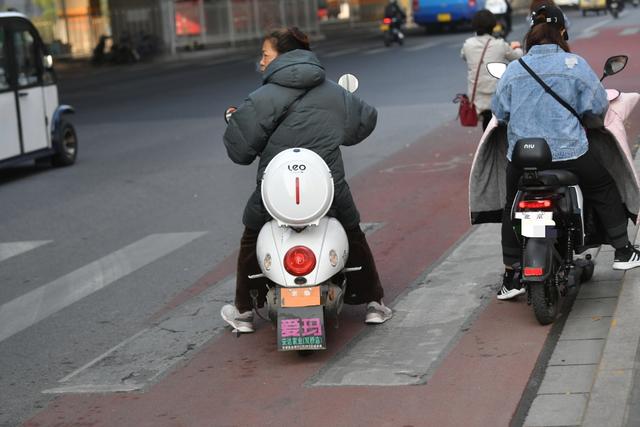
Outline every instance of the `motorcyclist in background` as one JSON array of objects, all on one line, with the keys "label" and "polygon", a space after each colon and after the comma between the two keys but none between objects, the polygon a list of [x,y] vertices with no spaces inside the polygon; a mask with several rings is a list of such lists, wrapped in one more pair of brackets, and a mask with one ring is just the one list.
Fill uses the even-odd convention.
[{"label": "motorcyclist in background", "polygon": [[257,239],[262,226],[271,219],[264,206],[261,195],[261,178],[268,163],[281,151],[297,147],[310,149],[322,157],[331,170],[334,181],[335,196],[329,213],[341,223],[345,230],[349,244],[349,265],[363,267],[360,271],[350,273],[345,300],[347,304],[367,304],[365,322],[370,325],[383,323],[392,317],[392,310],[382,303],[384,293],[373,256],[360,225],[360,216],[346,181],[340,147],[358,144],[371,134],[377,124],[377,110],[325,77],[325,70],[311,50],[308,36],[295,27],[272,31],[263,39],[262,58],[259,64],[262,75],[262,86],[250,94],[241,106],[232,114],[224,136],[224,143],[231,161],[246,166],[259,157],[257,186],[247,204],[242,218],[245,229],[242,235],[237,267],[235,304],[226,304],[221,311],[222,318],[236,330],[243,333],[254,332],[251,289],[259,291],[258,304],[266,298],[266,287],[257,281],[252,281],[247,277],[260,271],[256,255]]},{"label": "motorcyclist in background", "polygon": [[385,18],[389,18],[394,19],[394,22],[397,22],[399,26],[406,22],[406,14],[400,5],[398,4],[397,0],[390,0],[389,4],[385,7],[384,16]]},{"label": "motorcyclist in background", "polygon": [[[629,241],[627,230],[628,218],[620,195],[613,179],[590,149],[585,130],[576,117],[544,90],[518,62],[514,61],[508,67],[498,84],[491,108],[497,119],[503,123],[508,123],[507,133],[508,141],[506,181],[507,194],[502,223],[502,246],[505,269],[502,287],[498,293],[498,299],[510,299],[525,292],[517,278],[518,274],[514,267],[520,260],[520,247],[514,230],[510,213],[518,188],[518,181],[523,172],[511,164],[511,155],[517,141],[527,138],[544,138],[551,149],[553,164],[551,169],[564,169],[572,172],[578,176],[585,200],[593,207],[607,234],[609,242],[615,249],[613,268],[621,271],[640,266],[640,252]],[[568,35],[562,11],[550,1],[541,1],[532,13],[530,30],[525,37],[526,54],[522,59],[542,80],[581,116],[604,117],[608,107],[607,95],[598,78],[585,60],[579,56],[571,53],[568,43]]]}]

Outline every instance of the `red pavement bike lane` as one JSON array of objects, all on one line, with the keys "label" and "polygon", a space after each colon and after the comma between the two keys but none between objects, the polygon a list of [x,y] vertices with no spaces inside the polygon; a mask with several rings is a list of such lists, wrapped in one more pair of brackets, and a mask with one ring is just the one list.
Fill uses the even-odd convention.
[{"label": "red pavement bike lane", "polygon": [[[328,331],[328,350],[303,358],[294,353],[278,353],[275,348],[275,333],[267,323],[261,321],[255,334],[238,338],[227,332],[215,339],[189,360],[143,392],[96,395],[66,395],[58,398],[25,425],[30,426],[311,426],[324,425],[347,426],[507,426],[514,414],[548,334],[549,327],[540,327],[524,302],[512,303],[493,300],[451,350],[425,385],[373,387],[308,387],[304,384],[365,328],[363,307],[349,307],[343,312],[339,329]],[[383,227],[369,236],[386,292],[386,301],[391,301],[441,257],[470,229],[467,210],[468,174],[472,154],[480,137],[480,129],[461,128],[457,122],[450,121],[415,143],[367,170],[350,181],[363,221],[383,223]],[[574,51],[588,59],[595,70],[600,71],[606,57],[620,53],[627,53],[631,59],[627,70],[605,82],[605,86],[625,90],[638,90],[637,83],[640,72],[640,36],[619,38],[618,31],[607,31],[595,39],[578,41],[572,44]],[[231,257],[167,305],[172,308],[232,273],[235,259]],[[640,131],[640,113],[636,112],[629,131],[631,145]],[[613,52],[610,47],[617,44],[625,48]]]}]

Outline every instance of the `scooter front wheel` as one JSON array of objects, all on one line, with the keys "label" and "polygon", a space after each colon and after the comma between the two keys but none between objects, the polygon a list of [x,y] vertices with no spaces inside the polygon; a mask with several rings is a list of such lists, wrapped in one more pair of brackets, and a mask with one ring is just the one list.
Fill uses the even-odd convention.
[{"label": "scooter front wheel", "polygon": [[530,293],[531,301],[536,318],[541,325],[547,325],[553,323],[558,314],[560,300],[559,295],[559,291],[549,278],[545,283],[529,283],[527,287]]}]

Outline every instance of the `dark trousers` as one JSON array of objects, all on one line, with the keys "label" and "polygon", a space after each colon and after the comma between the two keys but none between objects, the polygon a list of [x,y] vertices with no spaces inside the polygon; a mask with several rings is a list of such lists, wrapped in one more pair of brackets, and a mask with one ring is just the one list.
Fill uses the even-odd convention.
[{"label": "dark trousers", "polygon": [[490,110],[485,110],[479,113],[482,120],[482,126],[484,132],[488,126],[488,125],[492,118],[492,111]]},{"label": "dark trousers", "polygon": [[[372,253],[362,230],[358,227],[346,231],[349,247],[349,255],[347,267],[362,267],[362,271],[348,273],[347,280],[347,290],[344,301],[348,304],[359,304],[374,301],[380,302],[384,295],[383,291]],[[258,306],[263,306],[267,291],[264,280],[250,280],[247,276],[261,273],[256,254],[256,246],[259,232],[246,227],[241,240],[237,269],[235,305],[240,312],[250,311],[253,307],[250,295],[252,288],[258,291]]]},{"label": "dark trousers", "polygon": [[[557,162],[552,163],[552,169],[564,169],[572,172],[579,177],[579,183],[585,202],[594,208],[597,216],[603,225],[611,244],[616,248],[624,247],[629,241],[627,234],[627,218],[622,201],[614,181],[612,177],[590,152],[574,160]],[[507,167],[506,178],[507,197],[502,220],[502,239],[503,261],[506,266],[511,266],[520,261],[520,246],[513,228],[511,217],[511,210],[518,188],[518,183],[523,171],[518,169],[509,162]]]}]

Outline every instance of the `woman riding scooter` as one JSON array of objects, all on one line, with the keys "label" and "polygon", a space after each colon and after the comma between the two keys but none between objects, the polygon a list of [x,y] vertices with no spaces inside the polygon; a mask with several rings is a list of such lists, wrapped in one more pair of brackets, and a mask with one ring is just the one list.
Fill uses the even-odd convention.
[{"label": "woman riding scooter", "polygon": [[[577,117],[544,89],[520,63],[516,61],[510,64],[498,84],[497,91],[492,103],[492,112],[501,123],[508,123],[507,134],[508,140],[506,182],[506,203],[503,214],[502,227],[502,246],[505,269],[502,286],[498,293],[498,299],[510,299],[526,292],[521,287],[514,266],[519,262],[520,248],[512,223],[510,212],[518,187],[518,182],[523,172],[512,165],[510,156],[517,141],[527,138],[544,138],[550,147],[553,160],[553,169],[569,170],[578,176],[585,200],[592,206],[605,229],[609,242],[615,249],[614,269],[625,270],[640,266],[640,252],[630,244],[627,232],[627,217],[622,200],[612,177],[590,150],[585,130]],[[562,11],[551,2],[540,2],[531,14],[531,28],[525,37],[525,48],[527,53],[522,59],[528,67],[581,117],[603,117],[608,107],[607,95],[598,78],[583,58],[570,52],[567,32]]]},{"label": "woman riding scooter", "polygon": [[266,166],[277,154],[286,149],[297,147],[310,149],[322,157],[331,170],[335,187],[335,195],[330,214],[339,220],[345,229],[349,243],[349,265],[362,266],[362,271],[351,273],[345,301],[349,304],[367,303],[366,324],[381,324],[392,317],[392,311],[382,303],[383,291],[372,254],[360,225],[360,217],[346,181],[340,147],[354,145],[362,141],[374,130],[377,120],[376,110],[333,82],[326,79],[324,69],[310,49],[308,36],[295,27],[270,32],[263,40],[262,58],[259,64],[263,82],[262,86],[251,94],[231,117],[223,139],[229,156],[236,164],[249,165],[259,156],[258,185],[248,202],[243,215],[244,230],[238,259],[235,304],[224,305],[221,312],[222,318],[237,331],[247,333],[254,332],[251,291],[253,287],[259,294],[257,301],[260,307],[266,296],[266,287],[250,281],[248,276],[261,272],[256,257],[256,244],[260,228],[271,219],[262,202],[259,184]]}]

